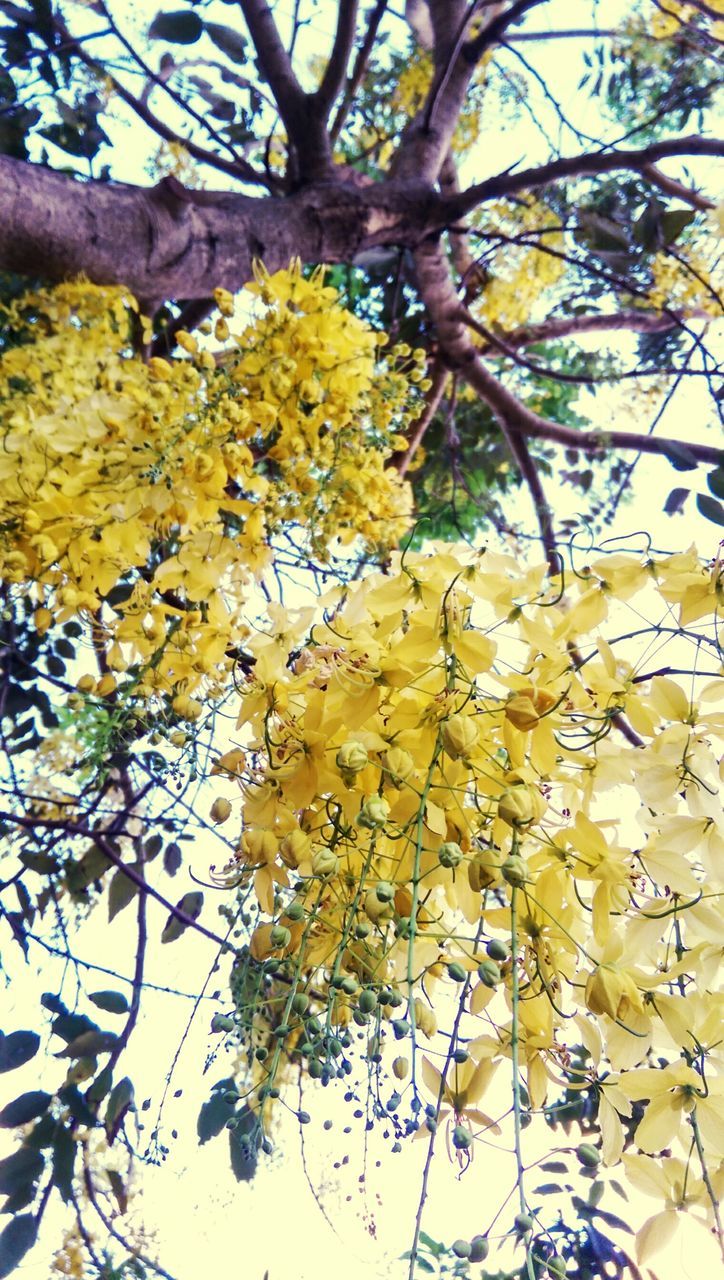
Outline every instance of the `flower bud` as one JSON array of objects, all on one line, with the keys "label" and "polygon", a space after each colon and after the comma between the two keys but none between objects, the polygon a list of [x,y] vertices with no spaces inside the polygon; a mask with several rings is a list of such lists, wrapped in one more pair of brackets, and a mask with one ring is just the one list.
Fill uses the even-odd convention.
[{"label": "flower bud", "polygon": [[41,636],[45,634],[52,625],[53,621],[53,613],[45,607],[41,607],[36,610],[33,616],[33,622],[36,630]]},{"label": "flower bud", "polygon": [[414,772],[414,761],[410,753],[402,748],[393,746],[386,751],[384,758],[385,768],[393,784],[399,787],[403,782],[407,781]]},{"label": "flower bud", "polygon": [[227,820],[231,814],[232,810],[232,806],[228,799],[219,796],[213,803],[210,810],[210,816],[213,822],[217,824],[221,824]]},{"label": "flower bud", "polygon": [[389,816],[389,804],[382,796],[374,795],[365,799],[357,816],[357,824],[369,829],[377,829],[384,826]]},{"label": "flower bud", "polygon": [[241,851],[249,865],[256,866],[272,863],[275,859],[278,847],[277,841],[272,832],[257,828],[251,828],[244,833],[241,844]]},{"label": "flower bud", "polygon": [[489,959],[482,962],[478,968],[478,975],[482,983],[487,987],[492,989],[500,982],[502,974],[498,965],[493,959]]},{"label": "flower bud", "polygon": [[548,713],[558,700],[557,695],[545,689],[536,689],[530,686],[511,697],[505,707],[505,715],[509,722],[523,733],[535,728],[541,717]]},{"label": "flower bud", "polygon": [[463,758],[468,756],[478,741],[478,730],[471,717],[456,712],[443,722],[441,729],[442,744],[448,755],[453,759]]},{"label": "flower bud", "polygon": [[588,1008],[595,1014],[605,1013],[615,1019],[624,1019],[631,1007],[640,1012],[642,1005],[640,993],[633,979],[629,974],[612,964],[599,965],[588,977],[585,992],[585,1001]]},{"label": "flower bud", "polygon": [[497,868],[493,863],[490,853],[486,851],[480,851],[467,864],[468,879],[470,887],[474,892],[482,892],[495,882],[497,878]]},{"label": "flower bud", "polygon": [[95,678],[89,674],[85,674],[78,679],[76,686],[77,690],[82,693],[89,694],[94,691],[96,684]]},{"label": "flower bud", "polygon": [[98,697],[108,697],[117,691],[117,682],[114,676],[110,673],[106,673],[98,680],[95,691]]},{"label": "flower bud", "polygon": [[436,1015],[431,1007],[419,997],[413,1001],[414,1007],[416,1027],[429,1039],[433,1038],[437,1032],[438,1026]]},{"label": "flower bud", "polygon": [[407,1076],[409,1072],[409,1061],[405,1056],[400,1056],[395,1058],[392,1064],[392,1070],[396,1079],[400,1080],[404,1080]]},{"label": "flower bud", "polygon": [[323,878],[331,877],[337,873],[339,866],[339,859],[332,849],[325,847],[316,849],[312,857],[312,871],[314,875]]},{"label": "flower bud", "polygon": [[284,948],[288,946],[291,940],[291,931],[285,926],[277,924],[271,927],[270,940],[272,947],[277,948]]},{"label": "flower bud", "polygon": [[365,896],[363,906],[366,915],[373,923],[391,918],[393,913],[392,904],[388,901],[383,901],[378,897],[377,893],[374,889],[370,889]]},{"label": "flower bud", "polygon": [[501,872],[504,880],[514,888],[522,887],[529,879],[527,863],[519,855],[511,855],[502,863]]},{"label": "flower bud", "polygon": [[534,795],[529,788],[523,785],[517,785],[503,792],[498,801],[498,816],[508,825],[515,828],[521,828],[530,825],[539,815],[536,808]]},{"label": "flower bud", "polygon": [[279,848],[279,855],[286,866],[294,871],[301,863],[310,857],[311,849],[311,842],[307,834],[300,829],[295,829],[288,833],[281,842]]},{"label": "flower bud", "polygon": [[336,756],[336,764],[343,774],[356,774],[365,768],[369,761],[368,753],[363,744],[357,741],[351,740],[341,745]]},{"label": "flower bud", "polygon": [[463,859],[463,852],[459,844],[453,841],[449,841],[442,844],[438,852],[438,859],[441,866],[450,869],[454,869],[460,864]]}]

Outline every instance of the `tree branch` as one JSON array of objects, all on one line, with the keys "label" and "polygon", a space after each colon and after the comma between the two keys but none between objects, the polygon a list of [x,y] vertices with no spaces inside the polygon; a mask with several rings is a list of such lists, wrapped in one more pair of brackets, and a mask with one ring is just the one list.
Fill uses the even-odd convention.
[{"label": "tree branch", "polygon": [[351,75],[337,110],[329,135],[332,145],[337,140],[344,124],[351,106],[363,80],[367,65],[377,37],[378,30],[388,4],[388,0],[378,0],[370,16],[366,33],[357,55]]},{"label": "tree branch", "polygon": [[262,73],[272,92],[283,124],[298,155],[301,175],[317,176],[329,166],[329,148],[319,147],[322,140],[320,132],[311,128],[308,95],[303,91],[294,71],[290,57],[281,40],[275,19],[267,0],[238,0],[248,28]]},{"label": "tree branch", "polygon": [[358,0],[338,0],[339,5],[336,31],[332,51],[319,88],[312,97],[312,107],[325,121],[344,84],[348,62],[355,39],[358,7]]},{"label": "tree branch", "polygon": [[530,9],[548,1],[549,0],[518,0],[508,9],[494,17],[465,48],[465,58],[471,65],[475,65],[486,51],[504,35],[510,25],[515,23]]},{"label": "tree branch", "polygon": [[687,187],[682,183],[666,175],[653,164],[646,164],[641,170],[643,176],[649,181],[667,194],[684,202],[699,210],[709,210],[716,207],[716,202]]},{"label": "tree branch", "polygon": [[724,141],[697,135],[689,136],[657,142],[639,150],[601,152],[595,153],[585,152],[576,156],[560,158],[543,165],[514,173],[506,172],[474,185],[456,196],[449,197],[446,203],[449,221],[454,222],[482,202],[524,190],[536,189],[562,178],[593,176],[623,169],[631,169],[642,173],[647,166],[663,158],[687,155],[703,155],[724,158]]},{"label": "tree branch", "polygon": [[[534,325],[521,327],[502,336],[509,347],[518,348],[567,337],[607,331],[628,331],[646,333],[656,333],[667,332],[677,327],[678,313],[663,314],[632,309],[610,314],[599,314],[553,318]],[[711,316],[706,312],[696,313],[693,317],[711,320]],[[692,318],[692,312],[681,313],[681,321]]]}]

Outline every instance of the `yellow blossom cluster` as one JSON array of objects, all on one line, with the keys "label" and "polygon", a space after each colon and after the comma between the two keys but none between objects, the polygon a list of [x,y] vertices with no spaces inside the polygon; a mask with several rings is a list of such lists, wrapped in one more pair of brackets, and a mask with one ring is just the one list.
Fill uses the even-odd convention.
[{"label": "yellow blossom cluster", "polygon": [[[485,126],[481,108],[489,68],[493,61],[493,49],[486,52],[479,61],[472,80],[469,92],[461,111],[453,137],[452,150],[456,158],[463,159],[478,141]],[[392,106],[407,119],[412,119],[423,107],[432,82],[433,68],[431,55],[419,49],[407,62],[400,76],[392,96]]]},{"label": "yellow blossom cluster", "polygon": [[719,318],[723,312],[720,299],[724,280],[720,248],[716,239],[706,227],[701,227],[675,253],[663,251],[656,254],[651,264],[652,282],[649,291],[649,300],[657,308],[673,308]]},{"label": "yellow blossom cluster", "polygon": [[[597,1097],[600,1148],[587,1158],[618,1164],[627,1138],[640,1153],[626,1155],[638,1179],[669,1187],[667,1170],[695,1159],[684,1200],[665,1190],[667,1209],[691,1203],[712,1221],[711,1192],[724,1186],[724,1056],[721,1037],[721,903],[724,886],[724,828],[720,799],[724,711],[717,709],[722,665],[712,622],[724,603],[722,563],[702,563],[694,551],[663,557],[611,554],[595,560],[568,585],[505,555],[438,543],[427,554],[395,553],[389,572],[332,595],[304,645],[310,615],[278,612],[270,629],[248,641],[255,664],[242,692],[239,745],[220,758],[213,772],[225,780],[215,817],[240,833],[228,881],[257,900],[259,916],[246,957],[236,965],[236,1028],[251,1057],[251,1102],[264,1112],[294,1062],[324,1082],[342,1071],[349,1029],[368,1028],[368,1061],[388,1059],[400,1089],[453,1117],[455,1146],[466,1148],[500,1119],[478,1106],[505,1064],[524,1073],[530,1107],[539,1110],[568,1087]],[[701,678],[647,671],[649,635],[633,663],[617,656],[621,611],[630,608],[639,631],[642,614],[664,615],[689,656],[688,628],[708,655]],[[657,1235],[647,1225],[638,1243],[645,1260]],[[573,1065],[576,1046],[584,1044],[586,1065]],[[656,1157],[673,1146],[673,1163]],[[446,1038],[436,1034],[447,1010]]]},{"label": "yellow blossom cluster", "polygon": [[475,220],[482,235],[489,238],[491,249],[483,260],[487,280],[472,310],[486,324],[511,329],[527,324],[543,315],[541,307],[550,302],[550,294],[566,271],[566,261],[554,254],[563,250],[563,233],[558,229],[560,220],[543,201],[531,198],[529,202],[502,200],[486,204]]},{"label": "yellow blossom cluster", "polygon": [[270,561],[272,533],[301,526],[298,543],[323,556],[334,539],[347,543],[358,537],[372,553],[395,543],[407,527],[411,503],[409,487],[384,462],[403,442],[398,432],[415,413],[423,382],[421,353],[403,347],[382,358],[383,338],[343,308],[319,271],[308,281],[296,265],[271,277],[261,267],[250,287],[260,313],[232,338],[233,303],[227,291],[217,290],[216,338],[225,347],[216,357],[185,330],[176,335],[182,357],[165,359],[137,354],[149,340],[148,325],[125,290],[75,283],[21,298],[10,307],[5,326],[12,339],[0,359],[0,401],[2,408],[0,579],[10,588],[35,599],[35,626],[42,635],[56,622],[84,618],[102,662],[99,682],[86,675],[83,696],[108,696],[116,692],[116,675],[133,664],[138,696],[173,695],[178,713],[192,718],[200,704],[190,695],[202,685],[218,687],[231,663],[226,650],[244,634],[242,616],[250,585]]}]

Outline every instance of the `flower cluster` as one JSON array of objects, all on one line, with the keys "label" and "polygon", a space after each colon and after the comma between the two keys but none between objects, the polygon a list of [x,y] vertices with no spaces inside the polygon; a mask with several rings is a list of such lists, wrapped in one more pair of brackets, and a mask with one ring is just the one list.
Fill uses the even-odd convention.
[{"label": "flower cluster", "polygon": [[[720,1031],[724,999],[719,984],[721,891],[724,887],[724,827],[718,798],[724,714],[713,709],[721,663],[707,624],[724,600],[721,564],[701,564],[694,552],[660,558],[608,554],[585,568],[571,593],[539,567],[524,571],[511,557],[439,543],[430,554],[395,554],[391,570],[327,601],[326,617],[300,649],[301,622],[280,613],[273,628],[248,642],[255,662],[241,699],[238,743],[215,766],[228,794],[216,800],[216,820],[238,825],[238,849],[226,874],[242,895],[257,897],[258,922],[235,970],[235,1012],[229,1022],[248,1052],[247,1097],[264,1118],[292,1063],[324,1082],[348,1072],[355,1032],[366,1035],[370,1070],[389,1070],[397,1083],[393,1111],[410,1106],[406,1131],[433,1132],[445,1103],[455,1119],[454,1146],[463,1151],[498,1120],[477,1107],[506,1058],[524,1075],[530,1109],[543,1109],[566,1088],[589,1091],[602,1137],[590,1160],[615,1165],[631,1139],[642,1154],[631,1158],[640,1172],[673,1143],[690,1159],[695,1139],[702,1154],[697,1204],[713,1212],[705,1184],[722,1186],[724,1166],[724,1067]],[[616,656],[616,611],[630,606],[637,621],[648,608],[666,612],[688,655],[688,627],[712,653],[701,678],[646,672],[648,633],[637,662]],[[447,1013],[444,1048],[435,1033]]]},{"label": "flower cluster", "polygon": [[174,698],[177,713],[192,719],[200,705],[192,693],[220,686],[231,662],[227,651],[244,633],[242,617],[250,586],[271,560],[272,534],[298,526],[297,545],[325,557],[331,542],[359,540],[370,553],[395,543],[407,527],[411,503],[409,488],[385,462],[404,442],[398,432],[418,410],[422,354],[403,348],[382,357],[383,337],[342,308],[320,271],[305,279],[298,264],[271,277],[259,267],[251,292],[262,300],[258,315],[232,339],[228,326],[234,312],[230,294],[217,289],[216,339],[225,345],[216,357],[183,329],[175,336],[182,353],[174,360],[137,354],[150,339],[147,323],[126,291],[77,283],[21,298],[6,315],[7,346],[0,361],[3,448],[0,457],[0,578],[12,590],[33,594],[37,631],[80,617],[88,622],[94,646],[103,656],[100,682],[87,677],[81,695],[95,697],[116,693],[116,674],[132,668],[137,696]]}]

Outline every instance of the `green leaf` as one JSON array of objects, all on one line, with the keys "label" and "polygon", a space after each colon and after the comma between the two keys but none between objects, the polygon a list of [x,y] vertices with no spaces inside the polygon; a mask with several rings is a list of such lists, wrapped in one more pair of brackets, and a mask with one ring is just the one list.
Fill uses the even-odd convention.
[{"label": "green leaf", "polygon": [[80,1124],[91,1127],[95,1125],[96,1119],[95,1111],[91,1110],[84,1096],[80,1092],[76,1084],[66,1086],[59,1091],[59,1098],[63,1105],[67,1106],[73,1118]]},{"label": "green leaf", "polygon": [[238,63],[247,62],[247,42],[241,34],[229,26],[212,22],[207,22],[204,26],[209,37],[216,47],[232,61]]},{"label": "green leaf", "polygon": [[[201,1107],[197,1122],[197,1133],[200,1145],[202,1145],[212,1138],[218,1135],[225,1127],[227,1120],[234,1114],[234,1104],[225,1101],[223,1092],[215,1092]],[[233,1079],[227,1082],[230,1089],[233,1085]]]},{"label": "green leaf", "polygon": [[416,1267],[420,1270],[426,1273],[434,1274],[435,1268],[427,1259],[418,1257],[416,1261]]},{"label": "green leaf", "polygon": [[664,504],[663,510],[666,515],[677,514],[681,512],[688,496],[690,492],[689,488],[679,487],[675,487],[669,494]]},{"label": "green leaf", "polygon": [[56,1057],[67,1057],[75,1059],[90,1057],[111,1052],[115,1047],[118,1041],[118,1036],[113,1033],[96,1030],[92,1030],[84,1032],[71,1041]]},{"label": "green leaf", "polygon": [[[193,891],[183,896],[177,904],[177,908],[194,921],[198,918],[202,909],[204,898],[203,892]],[[168,943],[174,941],[180,937],[188,926],[184,921],[180,920],[175,915],[170,915],[161,935],[161,943]]]},{"label": "green leaf", "polygon": [[168,13],[158,13],[149,27],[148,35],[149,39],[160,39],[171,43],[187,45],[195,43],[200,37],[204,29],[204,23],[197,13],[187,11],[175,11]]},{"label": "green leaf", "polygon": [[132,1082],[128,1077],[124,1077],[114,1087],[109,1096],[104,1119],[104,1124],[109,1145],[113,1143],[122,1125],[126,1115],[134,1103],[134,1090]]},{"label": "green leaf", "polygon": [[132,902],[138,892],[138,885],[125,874],[121,869],[117,869],[110,883],[108,899],[108,915],[109,923],[127,906]]},{"label": "green leaf", "polygon": [[0,1234],[0,1280],[4,1280],[13,1273],[25,1255],[34,1245],[37,1235],[37,1226],[35,1217],[30,1214],[23,1214],[12,1219]]},{"label": "green leaf", "polygon": [[688,225],[692,222],[696,215],[696,211],[692,209],[685,210],[672,210],[667,212],[661,217],[660,224],[662,245],[667,246],[674,244]]},{"label": "green leaf", "polygon": [[66,869],[66,878],[70,892],[77,894],[84,892],[91,884],[100,879],[112,864],[109,858],[95,845],[91,845],[77,863],[70,864]]},{"label": "green leaf", "polygon": [[724,500],[724,466],[719,466],[707,475],[707,485],[713,495],[717,498]]},{"label": "green leaf", "polygon": [[127,999],[122,993],[110,990],[105,990],[89,994],[90,1001],[99,1008],[107,1012],[120,1015],[126,1013],[129,1007]]},{"label": "green leaf", "polygon": [[164,869],[169,876],[174,876],[180,868],[182,861],[182,853],[180,847],[176,842],[171,842],[164,851],[163,862]]},{"label": "green leaf", "polygon": [[7,1128],[13,1128],[27,1123],[37,1118],[46,1112],[53,1096],[43,1091],[30,1091],[20,1096],[5,1106],[0,1113],[0,1127]]},{"label": "green leaf", "polygon": [[73,1191],[73,1172],[77,1149],[77,1145],[68,1129],[61,1127],[57,1131],[53,1144],[52,1155],[53,1181],[61,1197],[66,1204],[70,1201]]},{"label": "green leaf", "polygon": [[57,1035],[68,1043],[87,1031],[98,1031],[97,1024],[84,1014],[77,1014],[61,1013],[52,1023],[52,1033]]},{"label": "green leaf", "polygon": [[19,1030],[6,1036],[0,1033],[0,1072],[4,1072],[17,1069],[33,1058],[37,1052],[40,1044],[40,1038],[37,1033],[27,1030]]},{"label": "green leaf", "polygon": [[111,1168],[106,1171],[111,1187],[113,1193],[122,1216],[126,1213],[128,1205],[128,1200],[126,1188],[122,1178],[117,1170]]},{"label": "green leaf", "polygon": [[706,519],[724,527],[724,505],[720,502],[706,494],[698,494],[696,500],[697,507],[701,515]]},{"label": "green leaf", "polygon": [[42,1173],[44,1166],[44,1158],[38,1150],[24,1144],[9,1156],[0,1161],[0,1193],[6,1195],[12,1195],[20,1189],[25,1188],[35,1183]]},{"label": "green leaf", "polygon": [[675,469],[680,471],[693,470],[697,468],[699,464],[697,458],[685,444],[677,442],[668,442],[664,450],[664,454]]}]

